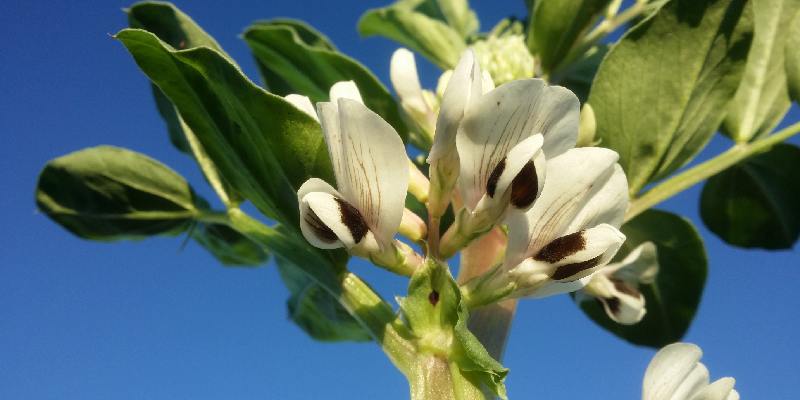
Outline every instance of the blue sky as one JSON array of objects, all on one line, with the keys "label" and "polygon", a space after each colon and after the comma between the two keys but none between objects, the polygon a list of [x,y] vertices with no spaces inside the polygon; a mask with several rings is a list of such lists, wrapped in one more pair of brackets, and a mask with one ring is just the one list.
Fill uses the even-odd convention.
[{"label": "blue sky", "polygon": [[[113,144],[139,151],[161,160],[187,177],[200,192],[212,197],[191,161],[171,148],[163,125],[156,112],[147,82],[123,47],[108,36],[126,25],[121,8],[130,4],[107,1],[11,2],[0,15],[0,133],[0,174],[3,250],[0,254],[0,399],[300,399],[407,398],[407,384],[373,344],[325,344],[312,341],[286,318],[286,292],[272,266],[251,270],[222,268],[194,242],[181,249],[182,238],[161,238],[132,243],[103,244],[78,240],[37,212],[32,198],[37,173],[48,159],[96,144]],[[734,376],[744,398],[791,398],[800,372],[795,363],[800,356],[796,282],[800,276],[798,250],[774,252],[740,250],[726,246],[703,227],[697,214],[698,186],[659,206],[690,217],[702,232],[711,263],[703,302],[686,340],[700,345],[713,377]],[[594,325],[564,296],[521,303],[504,362],[512,370],[507,384],[512,398],[566,399],[586,397],[617,399],[638,397],[643,371],[654,351],[627,344]],[[396,45],[382,39],[360,39],[355,31],[355,23],[370,1],[181,1],[177,4],[204,26],[256,81],[255,64],[238,34],[254,19],[282,16],[303,18],[328,35],[342,51],[360,60],[388,83],[388,58]],[[507,14],[523,15],[523,1],[474,1],[485,30]],[[387,299],[404,292],[405,281],[358,262],[352,268],[376,286]],[[728,143],[718,137],[701,158],[722,150]],[[436,75],[430,65],[422,67],[425,81],[432,84]],[[789,118],[796,121],[800,114],[795,108]]]}]

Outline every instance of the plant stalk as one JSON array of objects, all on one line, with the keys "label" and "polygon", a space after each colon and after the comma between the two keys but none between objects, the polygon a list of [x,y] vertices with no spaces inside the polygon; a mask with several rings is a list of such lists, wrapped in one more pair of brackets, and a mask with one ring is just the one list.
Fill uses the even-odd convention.
[{"label": "plant stalk", "polygon": [[773,134],[750,143],[739,143],[713,158],[697,165],[671,177],[652,188],[643,195],[633,200],[625,217],[626,222],[650,208],[686,189],[750,157],[769,150],[775,145],[780,143],[794,135],[800,133],[800,121]]}]

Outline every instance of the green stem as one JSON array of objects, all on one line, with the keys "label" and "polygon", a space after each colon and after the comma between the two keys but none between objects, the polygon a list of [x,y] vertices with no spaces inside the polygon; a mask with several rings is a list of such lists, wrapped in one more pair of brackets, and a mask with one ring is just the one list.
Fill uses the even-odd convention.
[{"label": "green stem", "polygon": [[784,141],[794,135],[800,133],[800,121],[776,133],[750,143],[743,143],[737,144],[715,157],[673,176],[657,185],[648,191],[642,196],[633,200],[625,217],[626,222],[657,204],[694,185],[746,159],[750,157],[770,149],[775,145]]}]

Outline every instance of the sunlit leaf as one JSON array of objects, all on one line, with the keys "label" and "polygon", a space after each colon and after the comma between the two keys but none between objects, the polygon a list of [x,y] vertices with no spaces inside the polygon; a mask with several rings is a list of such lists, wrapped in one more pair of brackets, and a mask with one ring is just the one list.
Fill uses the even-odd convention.
[{"label": "sunlit leaf", "polygon": [[727,105],[738,87],[752,36],[752,19],[744,0],[677,0],[668,3],[654,15],[630,30],[613,47],[599,67],[589,99],[596,116],[598,137],[603,145],[620,153],[620,163],[626,172],[632,193],[638,193],[646,184],[669,174],[689,161],[705,146],[722,122]]},{"label": "sunlit leaf", "polygon": [[785,53],[785,64],[789,90],[791,98],[797,103],[800,103],[800,51],[797,50],[800,49],[800,13],[798,13],[790,25],[791,26],[786,40]]}]

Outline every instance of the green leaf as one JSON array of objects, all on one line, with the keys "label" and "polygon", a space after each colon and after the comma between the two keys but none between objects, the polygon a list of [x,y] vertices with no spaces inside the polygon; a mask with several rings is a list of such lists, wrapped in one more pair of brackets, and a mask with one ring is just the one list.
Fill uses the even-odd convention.
[{"label": "green leaf", "polygon": [[287,303],[290,318],[312,338],[322,341],[371,341],[371,335],[344,309],[340,303],[317,283],[311,279],[296,266],[282,257],[277,257],[277,264],[281,277],[292,295]]},{"label": "green leaf", "polygon": [[668,175],[691,160],[707,143],[722,122],[727,105],[738,87],[752,36],[752,22],[743,0],[676,0],[668,3],[655,14],[627,32],[611,50],[600,65],[589,98],[597,119],[597,133],[603,145],[620,153],[620,163],[627,173],[631,194],[636,194],[648,183]]},{"label": "green leaf", "polygon": [[707,273],[707,258],[702,240],[694,226],[686,219],[671,213],[651,209],[641,214],[623,226],[621,231],[628,237],[616,257],[616,261],[623,259],[628,253],[644,242],[651,241],[657,246],[659,270],[655,284],[639,286],[644,295],[647,312],[642,321],[634,325],[620,325],[610,319],[599,302],[591,301],[582,302],[581,307],[591,319],[610,332],[632,343],[657,348],[678,341],[685,335],[695,314],[701,298]]},{"label": "green leaf", "polygon": [[598,45],[589,50],[578,60],[566,70],[562,74],[563,76],[558,83],[574,92],[582,104],[587,100],[592,86],[592,83],[597,73],[599,66],[609,50],[609,45]]},{"label": "green leaf", "polygon": [[338,81],[353,80],[357,85],[366,105],[390,123],[405,141],[407,134],[407,129],[401,118],[398,106],[391,94],[368,69],[353,59],[328,48],[309,45],[295,29],[280,22],[274,24],[267,22],[262,22],[249,27],[243,35],[245,40],[255,56],[265,81],[272,92],[284,96],[294,92],[308,96],[313,102],[328,101],[328,93],[331,86]]},{"label": "green leaf", "polygon": [[257,266],[265,264],[268,261],[269,255],[262,247],[231,227],[221,224],[217,224],[197,223],[191,233],[192,237],[223,264],[231,266]]},{"label": "green leaf", "polygon": [[332,170],[319,125],[316,121],[281,98],[266,92],[250,81],[225,56],[213,49],[201,47],[177,51],[147,31],[126,29],[115,35],[126,47],[144,72],[170,99],[219,171],[222,178],[269,217],[293,227],[298,227],[298,214],[296,190],[309,177],[318,177],[333,183]]},{"label": "green leaf", "polygon": [[428,3],[437,5],[440,12],[445,21],[465,38],[468,38],[479,30],[479,21],[475,12],[470,8],[467,0],[439,0],[435,1],[428,0]]},{"label": "green leaf", "polygon": [[786,40],[785,53],[785,60],[786,72],[790,96],[796,103],[800,103],[800,51],[797,50],[800,49],[800,13],[798,13],[793,20]]},{"label": "green leaf", "polygon": [[77,236],[87,239],[102,241],[112,241],[124,239],[138,239],[161,234],[175,235],[184,231],[197,213],[194,201],[194,194],[184,178],[166,166],[142,154],[120,148],[108,146],[99,146],[71,153],[48,162],[39,176],[36,192],[37,206],[53,220]]},{"label": "green leaf", "polygon": [[754,16],[755,31],[744,74],[741,83],[731,104],[724,126],[726,133],[737,142],[746,142],[752,139],[769,133],[780,123],[790,106],[784,57],[786,42],[793,18],[800,7],[800,0],[753,0],[751,4]]},{"label": "green leaf", "polygon": [[750,248],[781,249],[790,249],[798,239],[800,232],[800,173],[800,148],[789,144],[779,144],[767,152],[760,154],[709,179],[703,189],[700,202],[701,217],[710,230],[726,242],[735,246]]},{"label": "green leaf", "polygon": [[573,1],[551,0],[541,0],[536,3],[529,21],[528,36],[527,40],[529,48],[539,59],[542,69],[547,73],[554,70],[583,35],[597,20],[612,0],[579,0]]},{"label": "green leaf", "polygon": [[463,37],[458,31],[447,24],[443,17],[439,17],[436,8],[430,0],[400,0],[391,5],[386,7],[369,10],[363,14],[358,23],[358,32],[364,36],[383,36],[398,42],[419,53],[443,69],[452,69],[456,64],[461,54],[466,48],[466,43]]},{"label": "green leaf", "polygon": [[[141,2],[135,4],[126,10],[131,28],[144,29],[154,34],[174,48],[181,49],[206,46],[225,54],[217,42],[187,15],[170,3],[162,2]],[[151,86],[158,111],[167,126],[170,140],[174,146],[183,152],[190,153],[191,151],[179,123],[179,119],[173,106],[156,85]]]},{"label": "green leaf", "polygon": [[461,292],[446,266],[435,261],[430,260],[411,277],[407,298],[400,299],[401,310],[416,339],[416,345],[420,353],[433,355],[445,359],[454,364],[459,375],[479,388],[483,385],[501,398],[506,398],[504,380],[508,370],[490,356],[488,352],[480,342],[467,328],[468,312],[466,305],[462,302]]}]

